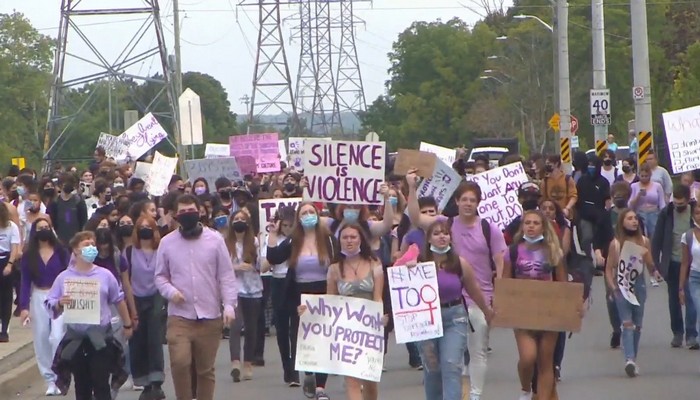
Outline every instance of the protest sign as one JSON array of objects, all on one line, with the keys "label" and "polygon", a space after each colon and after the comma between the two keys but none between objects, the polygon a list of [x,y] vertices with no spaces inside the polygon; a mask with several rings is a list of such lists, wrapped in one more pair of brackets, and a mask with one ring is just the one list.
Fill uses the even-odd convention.
[{"label": "protest sign", "polygon": [[692,107],[663,113],[663,118],[665,129],[667,143],[673,172],[677,174],[698,169],[700,169],[700,106]]},{"label": "protest sign", "polygon": [[305,160],[304,173],[308,180],[308,185],[304,190],[304,200],[317,201],[341,204],[370,204],[379,205],[383,204],[383,197],[379,192],[385,176],[385,142],[374,143],[358,141],[331,141],[312,139],[306,139],[304,143],[304,156]]},{"label": "protest sign", "polygon": [[426,178],[430,178],[434,172],[438,158],[435,154],[409,149],[399,149],[395,162],[393,172],[397,175],[406,175],[411,168],[416,168],[417,170],[416,175]]},{"label": "protest sign", "polygon": [[643,256],[647,249],[634,243],[629,241],[625,241],[620,252],[616,277],[617,283],[622,295],[627,301],[636,306],[640,305],[636,297],[635,288],[636,279],[644,279],[643,268],[644,270],[644,263]]},{"label": "protest sign", "polygon": [[135,124],[128,128],[125,132],[120,135],[120,138],[128,144],[126,158],[129,160],[136,160],[167,137],[167,133],[152,113],[148,113]]},{"label": "protest sign", "polygon": [[465,179],[475,182],[480,186],[482,193],[482,199],[477,211],[481,217],[498,226],[500,230],[504,230],[507,225],[514,219],[522,214],[522,208],[518,200],[517,192],[521,184],[529,180],[521,163],[517,162],[489,170],[479,174],[469,176]]},{"label": "protest sign", "polygon": [[101,147],[105,150],[105,154],[107,158],[112,158],[116,161],[122,161],[126,160],[127,156],[128,144],[122,136],[116,136],[105,133],[100,133],[96,147]]},{"label": "protest sign", "polygon": [[456,155],[456,150],[443,147],[432,144],[425,142],[421,142],[419,146],[419,150],[425,152],[435,154],[438,158],[451,167],[455,161]]},{"label": "protest sign", "polygon": [[132,176],[134,178],[138,178],[144,180],[144,183],[147,178],[152,164],[144,162],[137,162]]},{"label": "protest sign", "polygon": [[[296,170],[300,170],[304,168],[304,143],[306,138],[300,137],[289,137],[288,140],[288,152],[289,162],[288,166],[292,167]],[[332,139],[328,138],[313,138],[316,140],[324,140],[328,141]]]},{"label": "protest sign", "polygon": [[413,342],[437,338],[443,336],[443,328],[437,278],[436,266],[434,262],[419,263],[414,267],[398,266],[390,267],[387,272],[390,292],[395,334],[397,343]]},{"label": "protest sign", "polygon": [[259,201],[259,225],[261,231],[265,231],[265,228],[275,215],[278,209],[285,207],[291,207],[295,210],[302,201],[302,198],[283,198],[279,199],[268,199]]},{"label": "protest sign", "polygon": [[206,179],[211,193],[216,193],[215,181],[221,177],[225,177],[232,181],[239,181],[243,180],[243,175],[240,170],[234,157],[228,157],[226,158],[203,159],[189,160],[185,160],[185,169],[190,182],[194,182],[194,180],[201,177]]},{"label": "protest sign", "polygon": [[288,158],[286,145],[285,140],[278,140],[278,149],[280,161],[285,161],[283,162],[288,163]]},{"label": "protest sign", "polygon": [[494,301],[493,306],[495,313],[491,326],[496,327],[563,332],[579,332],[581,328],[581,319],[580,312],[583,306],[583,284],[579,283],[544,281],[525,279],[497,279],[495,283]]},{"label": "protest sign", "polygon": [[423,179],[416,191],[419,198],[430,196],[434,197],[438,205],[438,210],[444,210],[448,203],[452,195],[462,181],[461,176],[450,166],[446,164],[441,160],[437,159],[433,175],[428,179]]},{"label": "protest sign", "polygon": [[100,281],[96,279],[84,278],[66,278],[63,283],[63,295],[71,298],[70,303],[64,306],[64,322],[70,324],[78,324],[99,325],[101,313]]},{"label": "protest sign", "polygon": [[145,190],[150,194],[154,196],[160,196],[166,193],[169,184],[173,174],[174,174],[178,159],[177,157],[172,158],[164,156],[160,153],[156,152],[148,174],[145,180]]},{"label": "protest sign", "polygon": [[231,157],[230,145],[224,144],[207,143],[205,147],[205,153],[204,157],[208,159],[213,158],[224,158]]},{"label": "protest sign", "polygon": [[229,137],[230,154],[236,158],[240,169],[243,174],[274,172],[280,171],[280,162],[278,146],[278,133],[261,133],[259,134],[233,135]]},{"label": "protest sign", "polygon": [[384,353],[384,329],[382,321],[383,309],[382,303],[359,298],[328,295],[310,295],[302,294],[300,303],[308,308],[300,317],[296,354],[295,369],[299,371],[324,373],[355,377],[359,379],[380,382]]}]

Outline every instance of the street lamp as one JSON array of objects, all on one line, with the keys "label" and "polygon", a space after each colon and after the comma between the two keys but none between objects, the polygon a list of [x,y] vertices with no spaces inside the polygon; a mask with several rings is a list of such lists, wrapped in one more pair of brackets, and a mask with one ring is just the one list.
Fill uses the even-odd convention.
[{"label": "street lamp", "polygon": [[554,28],[550,25],[548,24],[538,17],[533,15],[528,15],[521,14],[517,15],[514,15],[513,18],[516,19],[532,19],[537,21],[542,25],[547,28],[550,32],[554,33]]}]

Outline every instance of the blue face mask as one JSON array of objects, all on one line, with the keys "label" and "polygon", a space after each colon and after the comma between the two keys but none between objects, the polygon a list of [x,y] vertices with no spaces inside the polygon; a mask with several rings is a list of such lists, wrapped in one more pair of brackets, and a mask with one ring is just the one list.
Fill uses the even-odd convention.
[{"label": "blue face mask", "polygon": [[540,236],[533,237],[523,236],[523,239],[527,242],[531,244],[535,244],[540,242],[544,240],[544,236],[542,235],[538,235]]},{"label": "blue face mask", "polygon": [[594,166],[590,166],[589,164],[588,169],[588,173],[591,175],[595,174],[596,170],[596,167]]},{"label": "blue face mask", "polygon": [[360,213],[360,210],[356,209],[344,209],[343,214],[344,220],[348,223],[353,223],[357,221],[359,217]]},{"label": "blue face mask", "polygon": [[98,250],[95,246],[89,245],[84,247],[83,247],[81,251],[81,256],[86,262],[90,263],[94,262],[98,254]]},{"label": "blue face mask", "polygon": [[17,192],[19,196],[24,196],[26,192],[26,190],[24,186],[18,186],[17,188]]},{"label": "blue face mask", "polygon": [[355,251],[351,251],[341,250],[341,252],[346,258],[350,257],[354,257],[360,254],[361,249],[359,248],[358,247]]},{"label": "blue face mask", "polygon": [[310,229],[315,227],[318,223],[318,215],[314,214],[308,214],[306,215],[305,215],[300,218],[300,222],[303,228],[306,229]]},{"label": "blue face mask", "polygon": [[215,229],[221,229],[227,226],[228,221],[228,217],[225,215],[221,215],[223,216],[218,216],[214,218],[214,225]]},{"label": "blue face mask", "polygon": [[394,207],[396,207],[398,204],[398,198],[394,196],[390,196],[388,200],[389,200],[389,204]]},{"label": "blue face mask", "polygon": [[451,250],[451,246],[449,244],[447,247],[443,248],[439,248],[434,245],[431,244],[430,249],[433,253],[441,255],[445,254]]}]

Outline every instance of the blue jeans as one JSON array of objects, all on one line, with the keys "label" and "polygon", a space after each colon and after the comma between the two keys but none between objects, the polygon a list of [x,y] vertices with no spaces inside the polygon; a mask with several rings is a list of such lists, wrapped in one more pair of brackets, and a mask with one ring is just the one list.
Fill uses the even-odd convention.
[{"label": "blue jeans", "polygon": [[[688,297],[692,299],[693,303],[700,306],[700,271],[691,270],[689,276],[688,284],[689,296],[686,296],[686,306],[688,303]],[[698,315],[700,308],[696,307],[696,315],[698,320],[700,320],[700,315]]]},{"label": "blue jeans", "polygon": [[646,231],[647,237],[652,238],[653,237],[657,222],[659,213],[659,209],[654,211],[637,211],[638,216],[642,218]]},{"label": "blue jeans", "polygon": [[462,358],[467,345],[468,322],[467,313],[463,305],[459,304],[448,308],[441,308],[444,335],[439,338],[423,341],[417,343],[424,369],[424,387],[426,400],[462,400]]},{"label": "blue jeans", "polygon": [[625,360],[636,360],[637,356],[644,314],[644,304],[647,296],[645,280],[646,276],[642,274],[635,280],[634,290],[637,300],[640,305],[636,306],[627,301],[622,295],[618,289],[613,294],[617,307],[619,316],[622,323],[621,345]]},{"label": "blue jeans", "polygon": [[[694,300],[691,296],[686,296],[685,309],[685,319],[683,313],[683,308],[680,304],[678,293],[679,293],[680,277],[680,262],[671,261],[666,279],[668,293],[669,313],[671,321],[671,328],[674,336],[681,336],[685,333],[686,340],[698,337],[697,322],[697,314]],[[685,293],[690,293],[689,281],[684,288]]]}]

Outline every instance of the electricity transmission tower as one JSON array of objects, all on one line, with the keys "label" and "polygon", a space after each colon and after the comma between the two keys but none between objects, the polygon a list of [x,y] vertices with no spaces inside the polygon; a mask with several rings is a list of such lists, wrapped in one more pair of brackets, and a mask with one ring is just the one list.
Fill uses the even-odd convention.
[{"label": "electricity transmission tower", "polygon": [[[122,0],[119,8],[99,8],[100,1],[72,0],[61,0],[61,13],[49,103],[49,110],[44,141],[44,151],[45,169],[51,169],[51,161],[57,159],[62,149],[68,141],[78,119],[91,113],[95,109],[99,91],[111,88],[112,82],[118,82],[129,88],[130,106],[142,113],[152,112],[157,116],[171,118],[176,124],[177,99],[170,81],[170,73],[158,0]],[[100,25],[119,23],[119,38],[129,39],[123,47],[115,47],[114,43],[96,44],[90,35],[105,29]],[[110,83],[106,85],[93,85],[82,104],[71,103],[71,93],[85,85],[101,81]],[[147,99],[136,92],[139,84],[147,84],[150,90],[138,91],[152,93]],[[132,37],[124,33],[130,27],[134,27]],[[166,109],[161,113],[156,113],[155,108]],[[151,66],[157,71],[150,75]],[[127,22],[124,16],[131,16]],[[160,102],[166,102],[165,108]]]},{"label": "electricity transmission tower", "polygon": [[336,54],[332,39],[332,30],[331,1],[314,0],[315,4],[311,32],[311,41],[313,46],[315,59],[315,84],[311,129],[314,134],[330,135],[334,130],[338,129],[342,132],[333,67],[333,59]]},{"label": "electricity transmission tower", "polygon": [[295,92],[296,107],[297,111],[306,114],[309,118],[313,127],[314,114],[313,109],[316,86],[316,74],[314,44],[312,40],[312,24],[315,23],[312,14],[312,4],[314,0],[299,0],[299,25],[298,36],[293,34],[293,38],[299,38],[300,42],[300,53]]},{"label": "electricity transmission tower", "polygon": [[340,38],[337,73],[336,74],[336,89],[339,113],[350,112],[358,118],[362,112],[366,111],[366,103],[363,84],[357,52],[355,40],[355,26],[358,22],[354,15],[353,6],[354,0],[340,0]]}]

